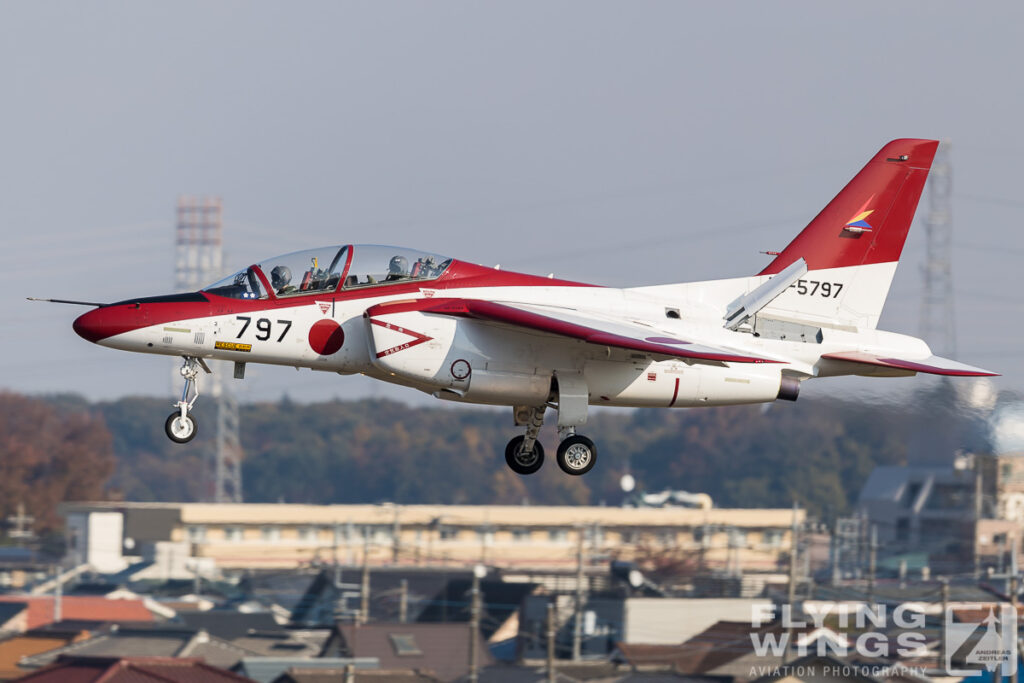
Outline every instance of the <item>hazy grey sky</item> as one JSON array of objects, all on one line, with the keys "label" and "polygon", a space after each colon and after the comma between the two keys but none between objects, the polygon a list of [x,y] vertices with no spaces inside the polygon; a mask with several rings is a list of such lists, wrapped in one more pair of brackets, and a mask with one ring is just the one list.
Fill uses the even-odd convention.
[{"label": "hazy grey sky", "polygon": [[[326,244],[360,242],[404,244],[510,269],[623,286],[753,274],[767,262],[759,250],[781,248],[887,140],[902,136],[951,139],[954,174],[954,268],[959,359],[1004,373],[999,387],[1024,389],[1019,261],[1024,254],[1024,198],[1021,193],[1024,4],[1017,2],[732,3],[650,2],[441,3],[221,2],[7,2],[0,5],[0,227],[3,231],[0,386],[26,392],[78,391],[93,398],[168,393],[169,359],[103,349],[77,338],[69,327],[79,308],[25,302],[30,295],[107,301],[172,291],[174,202],[179,194],[214,194],[224,198],[228,262],[238,267],[270,255]],[[252,369],[241,394],[249,400],[366,395],[369,381],[275,368]],[[880,327],[914,334],[919,324],[923,231],[917,225],[908,244]],[[917,380],[879,380],[871,384],[885,393]],[[379,395],[413,397],[385,386]],[[819,392],[845,386],[824,380]]]}]

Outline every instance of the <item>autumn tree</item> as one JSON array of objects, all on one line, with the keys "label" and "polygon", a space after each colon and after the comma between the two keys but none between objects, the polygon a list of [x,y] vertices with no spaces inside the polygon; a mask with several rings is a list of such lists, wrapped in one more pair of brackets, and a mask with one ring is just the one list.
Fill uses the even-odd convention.
[{"label": "autumn tree", "polygon": [[5,517],[14,513],[20,502],[35,519],[35,529],[41,533],[60,528],[61,522],[57,514],[57,504],[62,501],[102,499],[105,485],[115,466],[110,435],[101,417],[87,410],[67,408],[63,409],[51,402],[6,392],[0,392],[0,516]]}]

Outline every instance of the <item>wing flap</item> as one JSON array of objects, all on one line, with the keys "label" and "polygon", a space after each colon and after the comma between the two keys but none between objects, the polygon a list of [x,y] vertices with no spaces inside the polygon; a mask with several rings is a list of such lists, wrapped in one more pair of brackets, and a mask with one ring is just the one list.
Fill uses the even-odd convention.
[{"label": "wing flap", "polygon": [[917,359],[896,358],[861,352],[852,351],[822,354],[822,359],[839,360],[868,365],[891,368],[936,375],[976,377],[987,376],[999,376],[995,373],[946,358],[935,356]]},{"label": "wing flap", "polygon": [[588,343],[704,362],[775,363],[780,361],[701,344],[668,336],[656,330],[622,320],[606,319],[571,309],[504,303],[473,299],[444,298],[440,299],[422,299],[381,303],[370,308],[365,312],[370,317],[392,313],[415,311],[468,318],[510,325],[527,329],[580,340]]}]

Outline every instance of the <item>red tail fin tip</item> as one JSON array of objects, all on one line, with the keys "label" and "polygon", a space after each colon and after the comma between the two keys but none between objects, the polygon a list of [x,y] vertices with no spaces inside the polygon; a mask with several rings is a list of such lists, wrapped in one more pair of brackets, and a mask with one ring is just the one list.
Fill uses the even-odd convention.
[{"label": "red tail fin tip", "polygon": [[760,274],[767,275],[778,273],[800,257],[805,259],[810,270],[893,262],[898,261],[939,142],[920,139],[897,139],[886,144],[836,196]]}]

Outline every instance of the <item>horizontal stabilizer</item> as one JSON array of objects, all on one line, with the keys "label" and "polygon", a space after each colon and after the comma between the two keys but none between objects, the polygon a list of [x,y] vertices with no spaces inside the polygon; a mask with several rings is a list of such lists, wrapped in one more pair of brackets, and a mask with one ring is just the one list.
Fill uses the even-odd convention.
[{"label": "horizontal stabilizer", "polygon": [[949,376],[998,376],[998,374],[949,359],[935,356],[917,359],[907,359],[887,357],[861,352],[852,351],[831,353],[822,355],[823,359],[839,360],[880,367],[891,368],[929,374]]},{"label": "horizontal stabilizer", "polygon": [[624,320],[607,318],[571,309],[522,304],[502,303],[473,299],[445,298],[433,298],[382,303],[368,309],[365,315],[371,317],[410,311],[468,318],[510,325],[529,330],[577,339],[593,344],[620,348],[665,356],[706,362],[773,363],[780,361],[696,343],[660,333],[654,329]]}]

